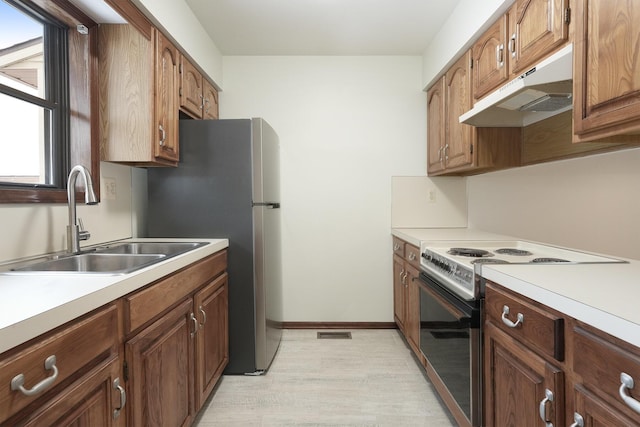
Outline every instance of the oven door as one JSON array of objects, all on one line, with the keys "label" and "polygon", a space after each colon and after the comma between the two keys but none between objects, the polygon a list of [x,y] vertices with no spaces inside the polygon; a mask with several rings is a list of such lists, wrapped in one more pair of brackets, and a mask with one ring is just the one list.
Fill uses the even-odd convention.
[{"label": "oven door", "polygon": [[[430,276],[420,273],[420,349],[435,374],[429,376],[439,392],[450,395],[442,397],[456,419],[462,415],[473,426],[480,426],[481,370],[480,301],[466,301],[447,290]],[[451,404],[452,399],[456,405]]]}]

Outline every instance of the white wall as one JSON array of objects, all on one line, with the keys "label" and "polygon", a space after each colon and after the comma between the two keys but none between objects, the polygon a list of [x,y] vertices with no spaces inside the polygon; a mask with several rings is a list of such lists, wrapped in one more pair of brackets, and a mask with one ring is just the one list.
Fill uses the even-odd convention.
[{"label": "white wall", "polygon": [[[66,227],[68,223],[68,213],[67,204],[4,204],[0,205],[1,242],[0,247],[0,262],[30,256],[38,255],[66,249]],[[91,234],[91,239],[80,244],[84,246],[116,240],[132,236],[132,219],[131,168],[103,162],[101,166],[101,201],[98,205],[88,206],[83,204],[84,198],[78,201],[77,211],[78,217],[82,218],[85,227]],[[116,198],[108,201],[105,196],[104,177],[115,179],[116,185]]]},{"label": "white wall", "polygon": [[184,0],[134,0],[137,6],[158,25],[166,31],[178,44],[209,76],[220,89],[223,83],[222,66],[222,56],[215,44],[200,23],[190,8]]},{"label": "white wall", "polygon": [[640,167],[640,148],[617,152],[543,164],[470,177],[467,182],[470,225],[488,231],[512,235],[523,238],[640,260]]},{"label": "white wall", "polygon": [[438,75],[452,65],[462,52],[471,47],[473,41],[477,39],[492,23],[510,7],[514,0],[461,0],[457,7],[431,42],[423,54],[423,88],[428,88]]},{"label": "white wall", "polygon": [[221,118],[264,117],[279,134],[281,146],[281,180],[282,184],[284,321],[392,321],[392,279],[390,221],[391,175],[426,175],[426,117],[425,96],[421,89],[421,57],[224,57],[225,90],[220,94]]}]

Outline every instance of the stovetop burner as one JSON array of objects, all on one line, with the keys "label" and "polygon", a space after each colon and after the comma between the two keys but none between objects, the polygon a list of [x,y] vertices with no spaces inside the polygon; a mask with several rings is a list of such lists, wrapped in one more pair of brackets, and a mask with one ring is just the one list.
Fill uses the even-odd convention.
[{"label": "stovetop burner", "polygon": [[533,255],[533,253],[527,250],[514,248],[502,248],[495,250],[495,253],[500,254],[516,256],[529,256]]},{"label": "stovetop burner", "polygon": [[479,258],[471,261],[471,264],[509,264],[509,262],[505,260],[497,258]]},{"label": "stovetop burner", "polygon": [[530,261],[533,263],[560,263],[571,262],[569,261],[564,259],[548,257],[539,257],[541,258],[536,258]]},{"label": "stovetop burner", "polygon": [[467,248],[455,247],[448,250],[447,253],[452,255],[459,256],[475,258],[490,257],[494,255],[486,250],[481,249]]}]

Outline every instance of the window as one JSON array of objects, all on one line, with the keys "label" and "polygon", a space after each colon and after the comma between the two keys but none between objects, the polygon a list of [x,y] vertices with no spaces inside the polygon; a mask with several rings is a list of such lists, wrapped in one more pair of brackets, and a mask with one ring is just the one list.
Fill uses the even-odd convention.
[{"label": "window", "polygon": [[12,0],[0,0],[0,120],[2,131],[0,139],[0,152],[9,154],[0,157],[0,185],[63,188],[68,167],[68,64],[66,27],[41,11]]}]

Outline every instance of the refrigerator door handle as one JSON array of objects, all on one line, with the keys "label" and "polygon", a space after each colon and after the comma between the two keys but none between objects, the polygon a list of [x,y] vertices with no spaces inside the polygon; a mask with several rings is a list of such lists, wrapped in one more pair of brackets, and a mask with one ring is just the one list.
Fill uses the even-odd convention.
[{"label": "refrigerator door handle", "polygon": [[280,203],[276,202],[252,202],[252,207],[259,206],[265,206],[270,209],[279,209],[280,207]]}]

